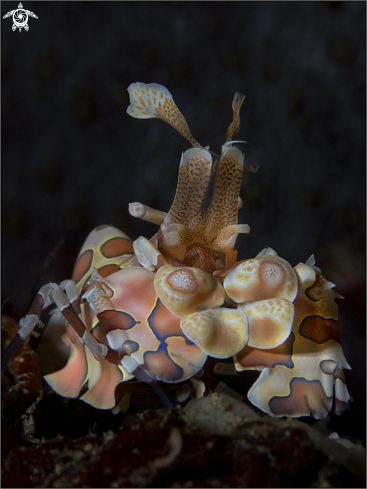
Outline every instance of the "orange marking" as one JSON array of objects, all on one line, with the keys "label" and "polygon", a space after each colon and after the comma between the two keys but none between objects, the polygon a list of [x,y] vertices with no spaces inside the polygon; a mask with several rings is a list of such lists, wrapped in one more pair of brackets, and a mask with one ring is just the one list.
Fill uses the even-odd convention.
[{"label": "orange marking", "polygon": [[82,253],[82,254],[78,259],[74,267],[74,270],[72,275],[72,279],[76,284],[87,274],[90,269],[92,265],[93,259],[93,250],[89,249]]},{"label": "orange marking", "polygon": [[138,96],[140,97],[138,97],[140,102],[143,107],[145,107],[145,104],[143,99],[141,98],[143,97]]},{"label": "orange marking", "polygon": [[99,268],[98,269],[98,273],[102,276],[100,277],[105,278],[114,273],[120,270],[120,268],[118,265],[114,264],[110,264],[108,265],[103,266]]},{"label": "orange marking", "polygon": [[129,239],[119,237],[115,237],[107,241],[101,246],[100,250],[103,256],[107,258],[112,258],[126,254],[133,254],[134,252],[132,243]]}]

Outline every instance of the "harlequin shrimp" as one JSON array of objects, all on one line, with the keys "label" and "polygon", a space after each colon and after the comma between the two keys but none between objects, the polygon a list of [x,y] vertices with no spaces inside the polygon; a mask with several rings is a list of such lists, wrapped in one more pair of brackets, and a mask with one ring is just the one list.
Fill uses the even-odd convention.
[{"label": "harlequin shrimp", "polygon": [[[336,299],[342,297],[333,290],[334,285],[323,277],[312,256],[305,262],[293,267],[270,248],[263,249],[256,257],[238,261],[235,243],[238,235],[250,233],[248,224],[238,224],[239,194],[245,156],[238,146],[242,142],[234,139],[240,124],[239,112],[245,96],[236,92],[232,105],[233,116],[219,157],[197,142],[168,90],[160,84],[133,83],[128,88],[130,103],[126,113],[137,119],[159,118],[171,125],[193,145],[182,154],[175,197],[168,214],[137,202],[128,205],[130,214],[158,225],[160,230],[149,240],[141,236],[134,241],[121,231],[111,226],[98,226],[87,238],[78,256],[71,280],[43,285],[39,291],[19,330],[2,357],[2,369],[39,322],[42,309],[55,303],[38,352],[43,363],[48,356],[48,371],[43,371],[45,380],[61,396],[80,399],[98,408],[111,409],[118,403],[124,412],[128,407],[131,394],[140,385],[151,385],[166,406],[172,406],[168,387],[176,387],[176,399],[183,400],[193,391],[198,398],[204,394],[205,386],[201,379],[209,357],[220,360],[233,357],[235,372],[258,369],[261,373],[247,395],[251,403],[272,416],[308,417],[323,418],[332,410],[340,415],[346,408],[350,399],[342,370],[350,368],[344,356],[340,342]],[[228,364],[218,362],[213,373],[228,373]]]}]

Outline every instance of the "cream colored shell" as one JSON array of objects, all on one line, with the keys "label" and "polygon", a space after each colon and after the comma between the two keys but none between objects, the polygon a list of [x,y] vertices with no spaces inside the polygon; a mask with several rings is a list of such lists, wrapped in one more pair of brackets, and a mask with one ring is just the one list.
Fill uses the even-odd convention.
[{"label": "cream colored shell", "polygon": [[245,260],[241,262],[226,275],[223,285],[228,296],[237,303],[242,303],[248,301],[258,301],[273,298],[281,298],[293,301],[297,294],[297,279],[296,274],[288,262],[274,254],[261,255],[261,252],[256,258]]},{"label": "cream colored shell", "polygon": [[208,273],[200,269],[192,267],[176,267],[168,264],[161,267],[155,275],[154,284],[157,293],[160,299],[167,308],[178,317],[182,317],[193,313],[222,305],[225,298],[225,293],[223,287]]},{"label": "cream colored shell", "polygon": [[275,348],[284,342],[289,336],[291,332],[294,316],[294,305],[289,301],[284,299],[276,298],[261,301],[253,302],[247,304],[239,307],[238,309],[247,315],[249,323],[249,336],[248,345],[255,348],[266,349]]},{"label": "cream colored shell", "polygon": [[199,346],[204,353],[216,358],[226,358],[234,355],[240,351],[247,343],[248,339],[248,320],[246,314],[237,309],[221,308],[217,307],[206,311],[196,313],[183,317],[180,324],[185,335],[192,341]]}]

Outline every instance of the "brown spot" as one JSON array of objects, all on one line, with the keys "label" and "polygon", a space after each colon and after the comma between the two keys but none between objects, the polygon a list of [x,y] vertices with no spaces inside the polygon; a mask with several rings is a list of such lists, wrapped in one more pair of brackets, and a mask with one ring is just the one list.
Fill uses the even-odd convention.
[{"label": "brown spot", "polygon": [[126,254],[134,254],[132,242],[128,239],[119,237],[115,237],[105,242],[101,247],[101,252],[104,257],[108,258],[112,258]]},{"label": "brown spot", "polygon": [[180,319],[172,314],[164,305],[158,297],[156,305],[151,313],[148,318],[148,323],[150,327],[158,339],[162,341],[169,336],[184,336],[184,335],[180,326]]},{"label": "brown spot", "polygon": [[198,287],[197,279],[191,271],[187,269],[178,269],[174,271],[168,276],[167,281],[173,290],[180,292],[188,293],[192,293],[196,291]]},{"label": "brown spot", "polygon": [[107,333],[113,330],[119,329],[126,330],[130,329],[136,325],[140,321],[136,321],[134,317],[127,313],[123,311],[111,310],[106,310],[99,314],[98,313],[98,318],[100,321],[107,335]]},{"label": "brown spot", "polygon": [[340,337],[339,332],[338,321],[331,319],[326,319],[320,316],[314,315],[315,316],[310,316],[304,319],[301,324],[299,330],[300,335],[314,342],[319,344],[327,342],[330,339],[334,339],[340,343]]},{"label": "brown spot", "polygon": [[144,366],[148,371],[153,378],[162,379],[169,382],[176,382],[180,380],[183,376],[183,369],[176,364],[170,357],[166,349],[166,344],[161,344],[160,348],[155,352],[149,351],[144,354],[144,359],[145,361]]},{"label": "brown spot", "polygon": [[[321,384],[318,380],[309,381],[303,378],[293,377],[290,383],[290,393],[288,396],[282,397],[275,396],[269,400],[269,408],[274,415],[286,415],[290,416],[302,413],[306,416],[309,412],[313,413],[309,406],[322,405],[327,411],[331,411],[333,398],[332,397],[327,397]],[[312,398],[312,402],[308,401]]]},{"label": "brown spot", "polygon": [[273,368],[277,365],[284,365],[289,368],[293,368],[294,366],[292,359],[293,345],[295,337],[292,331],[287,340],[277,347],[266,350],[261,350],[247,346],[237,354],[237,358],[242,367],[248,368],[255,367]]},{"label": "brown spot", "polygon": [[78,259],[74,267],[74,270],[72,276],[72,280],[77,284],[90,270],[92,264],[93,258],[93,250],[89,249],[82,253],[82,254]]},{"label": "brown spot", "polygon": [[99,268],[98,269],[98,273],[102,276],[100,277],[105,278],[114,273],[120,270],[120,268],[118,265],[114,264],[110,264],[108,265],[103,266]]}]

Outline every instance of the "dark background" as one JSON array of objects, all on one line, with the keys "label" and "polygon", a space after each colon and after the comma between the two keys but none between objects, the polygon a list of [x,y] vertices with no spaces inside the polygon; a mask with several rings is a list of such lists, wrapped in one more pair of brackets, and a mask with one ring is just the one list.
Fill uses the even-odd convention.
[{"label": "dark background", "polygon": [[[125,113],[129,102],[127,88],[133,81],[162,83],[169,89],[188,122],[195,138],[202,144],[219,153],[232,115],[231,104],[235,90],[245,93],[239,138],[254,143],[246,147],[249,165],[260,164],[258,173],[244,173],[241,195],[245,203],[238,222],[250,224],[252,230],[239,257],[252,257],[269,245],[294,266],[313,254],[325,277],[336,284],[345,301],[339,301],[341,330],[344,352],[354,371],[347,372],[348,386],[354,400],[349,411],[338,420],[340,433],[365,439],[365,42],[366,3],[358,2],[24,2],[22,6],[36,14],[39,19],[29,18],[29,31],[12,31],[12,18],[2,19],[2,310],[17,318],[25,315],[38,288],[49,280],[58,282],[71,276],[74,261],[87,234],[99,224],[114,224],[135,239],[141,235],[152,237],[157,227],[135,219],[128,214],[128,202],[139,201],[167,212],[173,199],[181,151],[189,147],[185,139],[160,120],[134,120]],[[18,7],[16,2],[1,2],[1,16]]]}]

